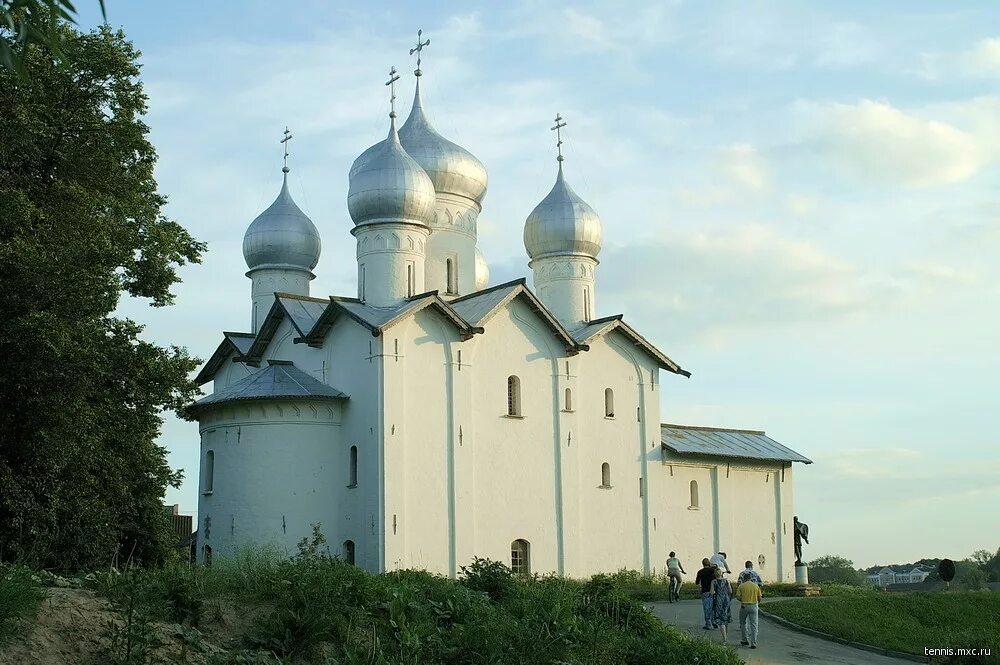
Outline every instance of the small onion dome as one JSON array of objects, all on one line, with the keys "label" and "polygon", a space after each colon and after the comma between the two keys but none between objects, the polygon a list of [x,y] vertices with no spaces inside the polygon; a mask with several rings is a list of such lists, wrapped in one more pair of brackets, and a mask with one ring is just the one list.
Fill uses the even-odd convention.
[{"label": "small onion dome", "polygon": [[251,223],[245,234],[243,242],[243,253],[248,267],[251,271],[266,268],[298,269],[310,271],[317,265],[321,252],[321,240],[317,228],[293,201],[288,188],[286,172],[281,190],[275,201]]},{"label": "small onion dome", "polygon": [[433,129],[424,112],[421,102],[418,77],[412,109],[406,121],[399,130],[400,141],[405,150],[428,174],[437,192],[467,198],[481,204],[486,195],[488,181],[486,169],[480,161],[467,150],[444,138]]},{"label": "small onion dome", "polygon": [[355,225],[394,221],[402,221],[426,226],[432,218],[435,204],[435,193],[433,183],[417,162],[412,159],[401,146],[393,118],[388,137],[371,147],[354,161],[349,176],[348,210]]},{"label": "small onion dome", "polygon": [[475,253],[475,290],[478,291],[487,288],[489,281],[490,273],[488,265],[483,254],[477,246]]},{"label": "small onion dome", "polygon": [[550,193],[537,205],[527,218],[524,231],[524,244],[530,258],[535,259],[543,256],[569,254],[585,255],[596,259],[601,248],[602,232],[600,219],[596,212],[574,192],[564,178],[561,162],[556,181]]}]

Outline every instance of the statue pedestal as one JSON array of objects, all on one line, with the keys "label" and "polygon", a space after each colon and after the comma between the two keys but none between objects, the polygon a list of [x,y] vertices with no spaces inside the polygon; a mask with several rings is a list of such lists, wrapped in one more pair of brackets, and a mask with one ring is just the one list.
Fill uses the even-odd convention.
[{"label": "statue pedestal", "polygon": [[794,565],[795,575],[795,583],[801,585],[809,585],[808,574],[808,567],[805,565]]}]

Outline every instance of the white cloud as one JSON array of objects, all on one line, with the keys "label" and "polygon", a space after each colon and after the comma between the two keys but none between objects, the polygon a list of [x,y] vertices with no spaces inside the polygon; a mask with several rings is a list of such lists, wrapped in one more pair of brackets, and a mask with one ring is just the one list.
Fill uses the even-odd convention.
[{"label": "white cloud", "polygon": [[610,50],[614,45],[608,35],[606,25],[598,18],[570,8],[563,9],[562,15],[566,22],[567,29],[575,37],[578,44],[582,47],[589,47],[595,50]]},{"label": "white cloud", "polygon": [[760,191],[768,189],[770,185],[770,178],[759,152],[754,146],[747,144],[736,144],[721,149],[722,170],[737,184],[746,189]]},{"label": "white cloud", "polygon": [[841,167],[860,179],[910,187],[931,187],[961,182],[971,178],[992,160],[992,151],[984,147],[977,136],[947,123],[898,109],[887,103],[865,99],[856,104],[805,105],[814,115],[816,138]]},{"label": "white cloud", "polygon": [[1000,38],[993,37],[981,40],[966,50],[955,53],[935,53],[925,55],[923,59],[923,68],[919,73],[925,77],[934,80],[940,80],[951,76],[974,77],[990,77],[1000,75]]},{"label": "white cloud", "polygon": [[912,261],[907,263],[906,268],[910,273],[935,283],[952,284],[958,283],[965,284],[971,284],[978,281],[978,274],[972,269],[925,261]]},{"label": "white cloud", "polygon": [[810,243],[781,235],[772,227],[755,223],[736,226],[718,226],[693,232],[670,234],[658,242],[642,242],[622,247],[607,248],[601,257],[601,290],[604,298],[641,318],[644,329],[671,329],[673,338],[692,337],[718,341],[739,332],[794,323],[830,321],[891,306],[899,296],[895,285],[886,279],[872,275]]}]

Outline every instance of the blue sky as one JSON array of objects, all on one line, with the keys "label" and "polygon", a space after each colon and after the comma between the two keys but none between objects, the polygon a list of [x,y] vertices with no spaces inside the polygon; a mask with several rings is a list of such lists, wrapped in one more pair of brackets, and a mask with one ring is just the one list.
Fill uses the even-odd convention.
[{"label": "blue sky", "polygon": [[[621,313],[694,376],[689,380],[666,376],[662,416],[667,422],[758,428],[817,462],[796,469],[795,508],[814,534],[807,558],[835,552],[863,565],[933,556],[963,557],[975,549],[1000,546],[1000,461],[997,431],[1000,319],[1000,194],[1000,7],[987,3],[632,2],[552,3],[377,3],[271,2],[149,4],[108,1],[109,21],[123,27],[142,51],[152,139],[161,157],[156,174],[170,214],[210,247],[203,265],[183,268],[176,306],[158,311],[127,301],[121,311],[147,324],[146,337],[208,358],[224,330],[247,329],[250,300],[240,243],[247,224],[274,199],[280,184],[280,131],[293,128],[291,190],[323,234],[324,248],[312,293],[354,294],[355,260],[346,202],[347,172],[354,157],[386,132],[385,73],[392,64],[405,74],[397,91],[405,114],[413,90],[411,47],[419,26],[433,42],[424,55],[425,106],[438,131],[474,152],[490,170],[490,188],[480,220],[480,243],[497,282],[528,274],[521,237],[524,218],[551,187],[555,170],[551,120],[558,110],[570,123],[564,133],[567,178],[603,218],[605,240],[597,286],[597,314]],[[162,440],[190,479],[167,499],[196,510],[197,426],[169,419]],[[82,23],[98,21],[88,7]]]}]

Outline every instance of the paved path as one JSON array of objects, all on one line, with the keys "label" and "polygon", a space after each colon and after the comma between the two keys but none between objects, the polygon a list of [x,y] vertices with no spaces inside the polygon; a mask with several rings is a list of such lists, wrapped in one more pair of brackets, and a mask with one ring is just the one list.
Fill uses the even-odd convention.
[{"label": "paved path", "polygon": [[[734,621],[729,627],[729,640],[742,658],[752,665],[798,665],[803,663],[813,665],[899,665],[905,663],[912,665],[912,661],[887,657],[806,635],[786,628],[761,616],[758,643],[758,649],[754,650],[739,645],[740,638],[738,621],[739,603],[734,601],[732,612]],[[721,641],[719,630],[703,631],[703,616],[700,600],[686,600],[678,603],[651,603],[647,605],[664,622],[675,626],[697,637]]]}]

